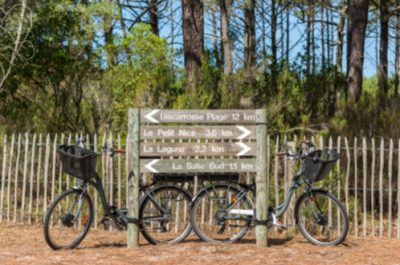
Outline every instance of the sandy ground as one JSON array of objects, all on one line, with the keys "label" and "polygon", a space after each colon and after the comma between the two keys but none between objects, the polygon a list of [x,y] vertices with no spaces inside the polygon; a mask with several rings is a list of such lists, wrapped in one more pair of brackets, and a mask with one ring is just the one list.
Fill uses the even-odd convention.
[{"label": "sandy ground", "polygon": [[258,264],[389,264],[400,264],[400,240],[394,239],[362,239],[348,238],[345,244],[333,247],[323,247],[315,246],[309,243],[299,235],[291,238],[284,237],[276,238],[270,238],[268,248],[257,248],[253,240],[248,240],[239,243],[223,245],[214,245],[200,241],[193,235],[183,243],[172,245],[149,245],[143,240],[142,247],[135,249],[126,249],[126,234],[122,232],[108,232],[100,230],[91,230],[80,246],[73,250],[52,251],[45,243],[41,226],[24,226],[20,225],[10,226],[0,225],[0,264],[101,264],[174,264]]}]

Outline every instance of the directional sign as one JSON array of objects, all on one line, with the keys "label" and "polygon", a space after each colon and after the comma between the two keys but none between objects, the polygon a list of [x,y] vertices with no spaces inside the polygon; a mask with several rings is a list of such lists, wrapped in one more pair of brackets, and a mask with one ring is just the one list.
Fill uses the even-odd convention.
[{"label": "directional sign", "polygon": [[239,140],[248,139],[256,139],[256,126],[248,126],[239,125],[235,126],[168,126],[141,126],[141,139],[235,139]]},{"label": "directional sign", "polygon": [[257,172],[256,159],[215,159],[211,160],[203,159],[192,159],[188,160],[182,159],[143,159],[140,163],[141,167],[140,171],[143,173],[198,173],[200,172],[205,173],[212,172],[210,173],[233,172]]},{"label": "directional sign", "polygon": [[255,124],[257,120],[256,110],[167,110],[155,109],[153,110],[142,110],[140,119],[141,123],[149,123],[153,124],[166,123],[218,123],[225,124],[223,123],[246,124]]},{"label": "directional sign", "polygon": [[151,157],[174,156],[234,156],[238,157],[243,156],[254,156],[256,153],[256,144],[253,142],[244,143],[242,142],[237,142],[233,143],[141,143],[140,150],[140,157]]}]

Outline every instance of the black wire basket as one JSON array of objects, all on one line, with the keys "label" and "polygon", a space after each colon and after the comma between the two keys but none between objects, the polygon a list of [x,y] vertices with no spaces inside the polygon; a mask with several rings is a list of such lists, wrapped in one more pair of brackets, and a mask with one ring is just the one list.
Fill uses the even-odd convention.
[{"label": "black wire basket", "polygon": [[84,180],[88,180],[96,174],[96,167],[97,153],[93,152],[93,151],[76,146],[60,145],[58,151],[62,165],[62,171],[76,178]]},{"label": "black wire basket", "polygon": [[336,161],[340,159],[340,154],[333,150],[329,149],[325,149],[323,150],[317,150],[312,152],[305,157],[304,175],[306,179],[308,179],[311,183],[322,180],[323,178],[327,176],[335,164]]}]

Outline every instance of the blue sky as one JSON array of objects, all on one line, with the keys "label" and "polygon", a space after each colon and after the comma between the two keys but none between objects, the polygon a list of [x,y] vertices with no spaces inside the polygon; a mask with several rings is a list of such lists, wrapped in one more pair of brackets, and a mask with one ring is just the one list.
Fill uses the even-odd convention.
[{"label": "blue sky", "polygon": [[[160,35],[166,38],[169,44],[178,49],[182,49],[183,42],[182,37],[181,23],[182,19],[181,0],[171,0],[165,8],[164,13],[164,18],[160,19]],[[299,59],[298,54],[304,54],[305,36],[305,24],[292,14],[290,17],[290,45],[292,49],[290,53],[290,59],[291,63],[296,62],[301,65]],[[377,67],[377,60],[376,56],[377,48],[376,34],[380,34],[371,25],[368,29],[368,36],[366,40],[365,47],[364,74],[367,77],[375,75]],[[233,46],[233,54],[235,66],[239,68],[242,63],[241,58],[243,53],[242,30],[237,28],[243,27],[242,26],[237,18],[231,26],[237,29],[232,32],[238,34],[239,38],[235,42]],[[213,47],[212,34],[212,15],[206,4],[205,21],[205,33],[206,47],[210,49]],[[389,65],[388,64],[389,74],[393,74],[394,62],[394,39],[389,40],[389,51],[388,53]],[[315,27],[316,46],[320,45],[320,24],[316,22]],[[257,31],[257,38],[261,38],[261,18],[258,13],[256,17],[259,29]],[[346,69],[346,43],[344,43],[343,56],[343,69]],[[240,7],[235,7],[235,16],[240,17],[244,15]],[[337,36],[336,27],[333,27],[333,35],[332,44],[335,44]],[[182,65],[182,58],[176,58],[176,64]],[[321,57],[321,49],[317,47],[317,57]],[[268,30],[269,17],[265,17],[266,21],[265,25]],[[278,25],[277,37],[279,42],[280,32],[280,26]],[[270,46],[270,36],[267,36],[267,46]],[[170,17],[171,11],[173,11],[173,18],[172,23]],[[175,38],[171,39],[171,32],[174,32]],[[333,49],[333,55],[337,54],[335,46]],[[334,14],[334,21],[337,21],[337,14]],[[217,16],[217,27],[219,27],[219,19]],[[260,41],[257,47],[261,47]],[[346,34],[343,40],[346,41]],[[394,31],[389,34],[394,35]],[[278,50],[278,55],[280,54],[280,50]],[[370,13],[370,18],[373,16]],[[333,59],[335,64],[336,59]]]}]

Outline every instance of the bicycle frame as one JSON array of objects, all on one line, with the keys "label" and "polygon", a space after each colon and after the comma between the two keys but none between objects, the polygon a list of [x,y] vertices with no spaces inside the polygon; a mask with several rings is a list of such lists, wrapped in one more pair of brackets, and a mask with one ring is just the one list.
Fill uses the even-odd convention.
[{"label": "bicycle frame", "polygon": [[283,203],[279,205],[275,208],[274,209],[276,217],[279,218],[285,213],[289,206],[294,193],[297,189],[302,184],[300,178],[303,174],[303,172],[304,171],[300,170],[293,176],[292,181],[289,188],[288,193],[283,202]]},{"label": "bicycle frame", "polygon": [[[87,190],[88,185],[93,186],[97,191],[99,193],[104,212],[104,215],[110,217],[118,227],[118,228],[122,230],[122,227],[119,227],[117,217],[112,213],[112,209],[109,204],[106,197],[102,182],[98,174],[94,176],[94,180],[83,181],[81,185],[76,189],[80,189],[85,193],[89,192]],[[168,219],[164,216],[166,216],[167,212],[157,201],[154,197],[149,187],[155,183],[141,187],[140,190],[145,193],[153,203],[155,207],[159,209],[162,215],[153,217],[152,220],[158,220],[162,221]],[[119,212],[119,216],[127,223],[137,223],[141,221],[136,218],[133,218]],[[120,209],[115,209],[118,211]]]},{"label": "bicycle frame", "polygon": [[[285,213],[288,208],[290,204],[290,202],[296,190],[303,184],[307,185],[306,186],[305,188],[307,192],[313,188],[307,183],[305,182],[300,178],[303,176],[303,165],[300,170],[293,176],[290,186],[288,190],[287,196],[285,196],[284,201],[275,208],[274,209],[276,218],[280,218]],[[248,191],[254,191],[254,186],[243,186],[242,184],[240,191],[236,197],[237,201],[233,203],[226,209],[228,212],[232,210],[234,211],[233,209],[241,200],[244,197],[250,192]],[[236,219],[245,220],[250,220],[255,221],[255,217],[253,215],[253,218],[240,218],[236,217],[232,218],[227,218],[229,219],[238,220]]]}]

